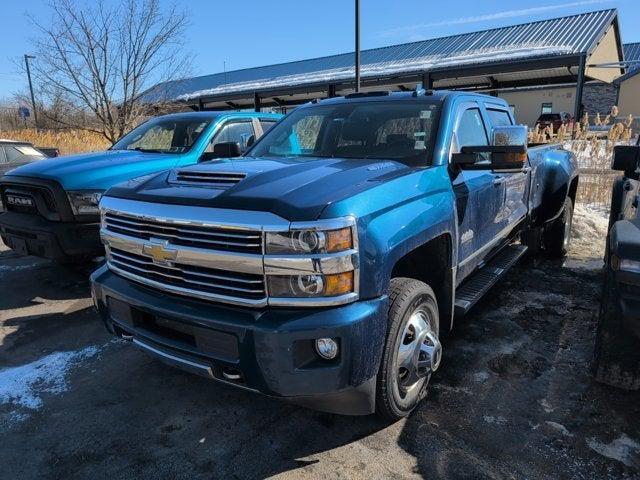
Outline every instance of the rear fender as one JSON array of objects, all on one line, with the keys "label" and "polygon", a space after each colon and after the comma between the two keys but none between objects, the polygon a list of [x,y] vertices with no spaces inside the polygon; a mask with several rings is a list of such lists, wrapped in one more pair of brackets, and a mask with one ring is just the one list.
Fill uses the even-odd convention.
[{"label": "rear fender", "polygon": [[578,179],[578,166],[575,157],[571,152],[555,147],[543,147],[530,151],[530,160],[532,168],[532,185],[530,201],[531,218],[534,226],[542,226],[559,217],[562,212],[565,201],[570,192],[570,188]]}]

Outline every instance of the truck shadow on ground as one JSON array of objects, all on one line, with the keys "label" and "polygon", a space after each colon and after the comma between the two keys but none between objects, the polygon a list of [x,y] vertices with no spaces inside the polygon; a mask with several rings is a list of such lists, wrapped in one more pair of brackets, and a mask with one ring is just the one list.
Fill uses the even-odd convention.
[{"label": "truck shadow on ground", "polygon": [[63,266],[33,257],[19,257],[3,250],[0,254],[0,326],[2,333],[0,340],[0,365],[6,366],[19,364],[50,351],[79,347],[91,341],[96,334],[95,327],[99,325],[95,318],[90,295],[89,282],[90,272],[97,267],[95,263]]},{"label": "truck shadow on ground", "polygon": [[[632,439],[640,439],[640,396],[636,393],[622,393],[594,383],[589,374],[600,284],[599,271],[562,268],[549,261],[536,266],[518,266],[484,298],[445,340],[445,355],[441,370],[434,375],[428,399],[407,419],[389,426],[374,417],[344,417],[311,411],[268,398],[226,387],[170,368],[122,342],[110,339],[89,306],[67,313],[33,315],[10,320],[25,334],[0,347],[0,361],[19,359],[52,347],[65,351],[95,344],[97,353],[73,370],[68,379],[70,390],[62,394],[42,392],[43,407],[21,412],[27,416],[3,435],[0,463],[23,478],[262,478],[274,475],[319,477],[345,475],[352,478],[424,477],[431,478],[616,478],[637,476],[640,466]],[[29,452],[29,463],[14,453]],[[26,290],[20,298],[26,299],[34,293]],[[58,271],[48,271],[54,281]]]}]

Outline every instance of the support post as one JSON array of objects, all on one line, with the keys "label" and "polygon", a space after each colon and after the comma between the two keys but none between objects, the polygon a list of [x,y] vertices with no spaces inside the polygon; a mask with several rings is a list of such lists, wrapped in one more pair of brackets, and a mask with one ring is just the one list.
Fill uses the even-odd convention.
[{"label": "support post", "polygon": [[574,112],[574,118],[576,122],[580,122],[580,116],[582,112],[582,103],[583,91],[585,79],[586,57],[585,55],[580,56],[580,57],[575,99]]},{"label": "support post", "polygon": [[256,112],[260,112],[261,110],[260,97],[258,93],[256,91],[254,94],[254,111]]},{"label": "support post", "polygon": [[202,99],[200,99],[202,98],[198,99],[198,111],[203,111],[204,109],[204,103]]},{"label": "support post", "polygon": [[358,92],[360,91],[360,0],[355,0],[355,91]]},{"label": "support post", "polygon": [[422,82],[423,88],[430,90],[434,89],[433,88],[433,79],[430,74],[430,73],[427,72],[422,75]]},{"label": "support post", "polygon": [[328,98],[331,98],[336,96],[336,85],[334,84],[330,84],[328,87]]}]

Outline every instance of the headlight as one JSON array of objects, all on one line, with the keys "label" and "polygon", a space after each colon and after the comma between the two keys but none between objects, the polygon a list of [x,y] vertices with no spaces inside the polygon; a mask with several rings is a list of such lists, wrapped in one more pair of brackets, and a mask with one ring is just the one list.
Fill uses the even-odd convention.
[{"label": "headlight", "polygon": [[354,245],[352,227],[345,227],[345,228],[323,231],[312,229],[307,229],[293,230],[289,232],[279,233],[268,232],[266,235],[266,254],[315,254],[332,253],[351,249]]},{"label": "headlight", "polygon": [[292,223],[289,232],[267,232],[265,236],[265,270],[267,274],[267,284],[271,305],[317,305],[346,303],[357,299],[358,291],[358,246],[355,220],[351,217],[337,219],[323,220],[313,223]]},{"label": "headlight", "polygon": [[354,292],[354,271],[350,271],[337,274],[326,275],[314,274],[308,275],[308,274],[285,276],[268,276],[270,296],[287,298],[294,297],[308,298],[319,297],[331,297],[344,295]]},{"label": "headlight", "polygon": [[100,190],[88,191],[71,191],[67,192],[68,197],[71,205],[72,210],[75,215],[95,215],[99,214],[98,204],[104,191]]}]

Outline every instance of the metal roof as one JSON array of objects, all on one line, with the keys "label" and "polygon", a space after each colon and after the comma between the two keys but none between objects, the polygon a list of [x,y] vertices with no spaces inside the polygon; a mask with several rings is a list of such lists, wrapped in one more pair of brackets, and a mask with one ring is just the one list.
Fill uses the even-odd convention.
[{"label": "metal roof", "polygon": [[640,73],[640,42],[635,43],[628,43],[623,45],[624,57],[624,61],[634,62],[628,64],[626,69],[626,73],[617,79],[616,79],[615,83],[618,83],[627,79]]},{"label": "metal roof", "polygon": [[[614,9],[610,9],[498,28],[361,51],[361,76],[363,80],[419,73],[448,71],[463,68],[505,64],[517,62],[582,55],[590,53],[602,36],[616,19],[618,12]],[[354,76],[353,53],[341,54],[273,65],[250,68],[168,82],[157,86],[143,94],[141,101],[179,100],[192,102],[201,97],[225,97],[252,92],[267,92],[314,85],[339,84],[352,81]]]}]

